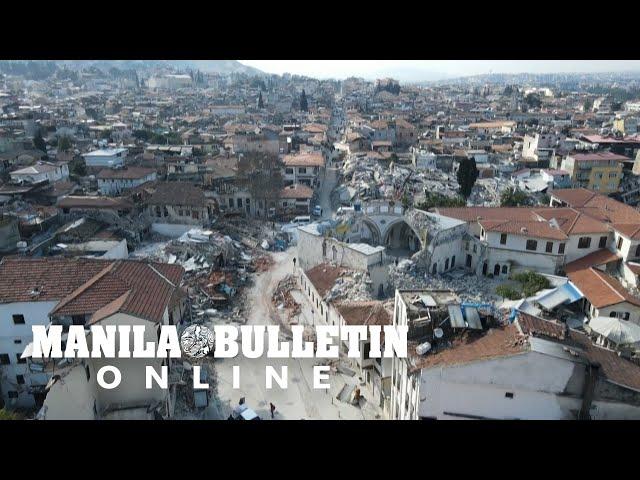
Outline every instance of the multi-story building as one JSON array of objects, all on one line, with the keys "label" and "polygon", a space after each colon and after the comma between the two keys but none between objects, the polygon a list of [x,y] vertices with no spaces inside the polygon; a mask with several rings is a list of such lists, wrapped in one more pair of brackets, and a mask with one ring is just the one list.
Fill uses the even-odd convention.
[{"label": "multi-story building", "polygon": [[296,184],[305,185],[312,188],[316,188],[320,183],[320,179],[324,172],[325,164],[325,160],[321,152],[311,152],[309,153],[286,155],[282,159],[284,167],[284,175],[283,175],[285,186]]},{"label": "multi-story building", "polygon": [[603,193],[609,193],[618,191],[623,175],[623,162],[630,160],[627,157],[609,152],[595,152],[593,153],[575,153],[567,156],[562,162],[561,169],[569,172],[572,182],[575,187],[581,187]]},{"label": "multi-story building", "polygon": [[139,167],[125,167],[121,169],[105,169],[100,171],[96,177],[98,184],[98,189],[102,195],[119,195],[126,190],[136,187],[144,183],[156,180],[157,175],[154,169]]}]

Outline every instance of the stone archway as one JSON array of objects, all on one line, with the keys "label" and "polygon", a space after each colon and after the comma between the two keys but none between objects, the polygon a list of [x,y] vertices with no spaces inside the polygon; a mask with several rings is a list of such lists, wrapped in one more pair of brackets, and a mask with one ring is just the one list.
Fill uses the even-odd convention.
[{"label": "stone archway", "polygon": [[385,232],[383,245],[387,248],[388,253],[394,256],[409,257],[421,250],[421,242],[419,236],[407,222],[403,219],[399,219],[388,226]]},{"label": "stone archway", "polygon": [[377,225],[371,219],[363,218],[361,222],[361,242],[369,244],[373,246],[377,246],[382,244],[381,235],[380,231]]}]

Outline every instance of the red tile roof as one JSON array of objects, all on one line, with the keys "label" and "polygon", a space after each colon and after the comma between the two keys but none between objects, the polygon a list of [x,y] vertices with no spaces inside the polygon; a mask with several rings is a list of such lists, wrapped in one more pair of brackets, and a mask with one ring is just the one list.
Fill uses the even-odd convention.
[{"label": "red tile roof", "polygon": [[480,225],[488,232],[506,233],[516,235],[541,238],[559,240],[565,240],[569,237],[561,230],[554,227],[545,221],[506,221],[502,222],[498,221],[488,221],[480,220]]},{"label": "red tile roof", "polygon": [[326,263],[322,263],[310,269],[305,272],[306,276],[313,285],[320,296],[323,297],[328,293],[335,284],[336,280],[346,272],[347,270],[342,267],[336,266]]},{"label": "red tile roof", "polygon": [[321,167],[325,165],[325,162],[322,153],[304,153],[300,154],[284,155],[283,160],[284,165],[288,166],[315,167]]},{"label": "red tile roof", "polygon": [[619,281],[607,274],[593,268],[573,271],[567,274],[569,278],[585,296],[592,305],[597,308],[601,308],[625,302],[631,303],[636,306],[640,307],[640,299],[633,296],[621,285]]},{"label": "red tile roof", "polygon": [[336,304],[335,307],[343,318],[347,325],[392,325],[392,316],[384,307],[382,302],[378,301],[366,301],[364,302],[344,302]]},{"label": "red tile roof", "polygon": [[603,265],[617,261],[621,259],[620,255],[607,249],[600,249],[589,254],[577,260],[567,263],[564,268],[566,273],[585,269],[594,266],[592,267]]},{"label": "red tile roof", "polygon": [[422,368],[445,367],[516,355],[527,352],[529,348],[528,342],[513,323],[509,325],[496,328],[486,331],[467,331],[451,340],[451,347],[422,356],[418,355],[415,351],[417,344],[411,343],[409,353],[414,360],[413,372]]},{"label": "red tile roof", "polygon": [[[59,301],[96,275],[112,262],[108,260],[82,259],[46,258],[5,257],[0,264],[0,303],[44,301]],[[37,291],[37,295],[30,293]]]}]

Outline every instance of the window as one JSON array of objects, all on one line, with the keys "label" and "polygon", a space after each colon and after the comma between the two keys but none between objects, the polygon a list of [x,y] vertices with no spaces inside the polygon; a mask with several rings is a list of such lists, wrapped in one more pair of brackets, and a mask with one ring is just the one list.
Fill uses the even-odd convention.
[{"label": "window", "polygon": [[590,247],[591,242],[591,238],[589,237],[580,237],[578,243],[578,248],[581,249],[586,249]]},{"label": "window", "polygon": [[369,353],[370,355],[370,343],[368,342],[364,344],[363,353],[363,358],[364,360],[368,360],[370,358]]},{"label": "window", "polygon": [[20,314],[15,314],[13,315],[12,316],[14,325],[15,324],[25,324],[25,320],[24,315]]},{"label": "window", "polygon": [[599,240],[599,248],[604,248],[606,247],[607,239],[609,237],[605,236],[601,236]]},{"label": "window", "polygon": [[14,339],[14,344],[21,344],[22,342],[22,340],[20,339]]},{"label": "window", "polygon": [[553,247],[553,242],[547,242],[546,245],[546,252],[548,253],[552,253]]},{"label": "window", "polygon": [[299,168],[298,169],[298,173],[301,174],[306,174],[306,168],[301,167]]},{"label": "window", "polygon": [[617,177],[617,173],[613,172],[611,173],[609,173],[609,178],[615,178]]},{"label": "window", "polygon": [[228,198],[229,207],[233,208],[234,206],[234,202],[233,198]]},{"label": "window", "polygon": [[612,318],[616,318],[617,317],[617,313],[616,311],[612,311],[609,316]]},{"label": "window", "polygon": [[242,208],[243,205],[242,198],[237,198],[237,206],[238,208]]},{"label": "window", "polygon": [[535,240],[527,240],[526,245],[526,249],[532,251],[536,251],[537,249],[537,241]]},{"label": "window", "polygon": [[558,253],[560,254],[564,254],[565,250],[565,243],[560,243],[558,249]]},{"label": "window", "polygon": [[513,399],[514,397],[514,393],[512,392],[506,392],[505,394],[505,398]]},{"label": "window", "polygon": [[8,397],[11,398],[18,398],[18,392],[16,391],[8,391]]},{"label": "window", "polygon": [[451,263],[451,268],[453,269],[455,266],[455,260],[456,260],[455,256],[456,255],[452,256]]},{"label": "window", "polygon": [[19,364],[25,364],[26,362],[26,358],[21,358],[21,354],[20,353],[16,353],[16,357],[18,365]]},{"label": "window", "polygon": [[629,320],[630,318],[630,314],[629,312],[625,312],[624,311],[622,319],[623,318],[625,320]]},{"label": "window", "polygon": [[507,234],[502,233],[500,237],[500,243],[501,245],[505,245],[507,242]]},{"label": "window", "polygon": [[199,212],[194,210],[193,212],[192,210],[192,218],[195,219],[199,219]]},{"label": "window", "polygon": [[445,269],[445,271],[449,269],[449,260],[448,257],[445,261],[444,271]]},{"label": "window", "polygon": [[638,245],[637,245],[635,253],[635,257],[639,257],[640,255],[640,244]]},{"label": "window", "polygon": [[618,239],[616,248],[619,250],[622,248],[623,240],[622,236],[621,238],[620,236]]},{"label": "window", "polygon": [[434,263],[432,266],[432,274],[436,274],[437,272],[437,263]]},{"label": "window", "polygon": [[508,270],[508,269],[507,265],[503,265],[502,268],[502,274],[507,274]]},{"label": "window", "polygon": [[16,375],[16,380],[17,384],[21,385],[25,384],[25,380],[23,375]]},{"label": "window", "polygon": [[285,171],[286,174],[292,174],[294,173],[294,169],[292,168],[286,168]]},{"label": "window", "polygon": [[0,354],[0,365],[9,365],[10,363],[10,358],[8,354]]}]

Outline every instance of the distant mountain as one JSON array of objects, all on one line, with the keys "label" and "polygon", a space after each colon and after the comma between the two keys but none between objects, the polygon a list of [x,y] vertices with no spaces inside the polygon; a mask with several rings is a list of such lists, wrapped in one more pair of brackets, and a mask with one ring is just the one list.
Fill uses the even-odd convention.
[{"label": "distant mountain", "polygon": [[234,60],[75,60],[71,61],[67,61],[55,62],[73,69],[81,69],[91,67],[95,67],[103,70],[107,70],[114,67],[121,69],[141,69],[167,67],[172,67],[178,69],[197,69],[204,72],[225,74],[238,73],[242,73],[248,75],[261,76],[266,74],[260,70],[243,64]]}]

